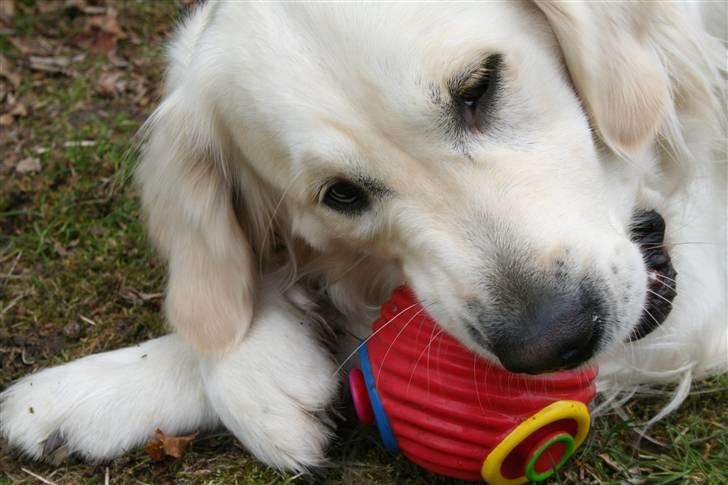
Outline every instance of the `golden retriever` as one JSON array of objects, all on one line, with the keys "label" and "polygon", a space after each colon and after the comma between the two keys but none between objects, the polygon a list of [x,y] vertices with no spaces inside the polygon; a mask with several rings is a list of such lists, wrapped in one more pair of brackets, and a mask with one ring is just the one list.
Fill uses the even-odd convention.
[{"label": "golden retriever", "polygon": [[[304,470],[322,463],[332,432],[325,415],[339,387],[338,369],[355,344],[367,336],[378,307],[396,286],[406,281],[442,327],[470,348],[516,372],[540,373],[597,360],[602,365],[601,388],[607,394],[641,382],[680,381],[685,392],[692,378],[727,369],[726,244],[725,55],[725,3],[673,2],[554,2],[539,0],[472,3],[273,3],[211,2],[196,10],[180,28],[170,48],[165,97],[145,127],[146,143],[137,175],[150,234],[169,266],[165,314],[174,333],[133,347],[95,355],[23,378],[0,395],[0,435],[32,458],[58,458],[72,453],[90,460],[108,459],[142,443],[159,427],[169,434],[225,426],[259,459],[279,469]],[[339,335],[335,356],[327,350],[331,334]]]}]

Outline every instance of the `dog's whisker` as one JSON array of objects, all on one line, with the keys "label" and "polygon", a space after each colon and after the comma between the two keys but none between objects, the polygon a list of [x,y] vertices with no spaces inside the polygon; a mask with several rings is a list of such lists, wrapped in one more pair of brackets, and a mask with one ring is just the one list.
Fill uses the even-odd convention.
[{"label": "dog's whisker", "polygon": [[379,370],[377,374],[377,382],[382,374],[381,373],[384,368],[386,360],[390,352],[399,338],[413,320],[422,313],[425,311],[424,306],[416,311],[414,315],[404,324],[395,337],[389,345],[384,355],[380,364]]},{"label": "dog's whisker", "polygon": [[270,214],[268,222],[264,231],[263,236],[258,253],[259,262],[259,268],[263,268],[263,256],[265,253],[265,247],[268,242],[269,236],[272,233],[275,222],[275,218],[288,192],[297,180],[306,170],[301,169],[293,176],[291,180],[285,188]]},{"label": "dog's whisker", "polygon": [[341,363],[337,368],[334,373],[336,376],[343,368],[351,358],[353,358],[363,346],[367,344],[370,340],[383,330],[390,324],[394,321],[401,315],[411,309],[418,305],[415,303],[407,307],[402,310],[396,315],[384,323],[380,328],[373,332],[356,347]]},{"label": "dog's whisker", "polygon": [[671,306],[672,306],[672,302],[668,299],[656,292],[648,288],[647,291],[653,295],[661,299]]},{"label": "dog's whisker", "polygon": [[[660,323],[644,305],[643,307],[643,310],[659,327]],[[632,345],[632,349],[633,351],[633,347]]]},{"label": "dog's whisker", "polygon": [[425,347],[420,353],[414,364],[408,383],[408,390],[410,386],[415,374],[416,369],[420,361],[425,354],[434,342],[444,331],[441,327],[433,327],[430,338],[427,345]]},{"label": "dog's whisker", "polygon": [[677,281],[676,280],[665,275],[657,272],[654,273],[655,278],[659,279],[663,279],[668,280],[672,282],[677,283]]},{"label": "dog's whisker", "polygon": [[668,288],[670,290],[675,293],[676,293],[676,287],[669,284],[665,282],[658,279],[656,279],[657,282],[664,287]]},{"label": "dog's whisker", "polygon": [[643,246],[642,247],[643,250],[651,250],[662,249],[668,247],[688,245],[702,245],[723,246],[724,244],[719,242],[697,241],[685,241],[683,242],[672,242],[655,245]]}]

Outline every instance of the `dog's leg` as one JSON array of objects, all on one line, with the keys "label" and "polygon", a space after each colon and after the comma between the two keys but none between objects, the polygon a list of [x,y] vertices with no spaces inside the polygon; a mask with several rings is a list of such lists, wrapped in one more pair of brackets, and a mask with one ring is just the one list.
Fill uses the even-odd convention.
[{"label": "dog's leg", "polygon": [[332,431],[325,423],[325,414],[334,399],[338,384],[334,362],[323,348],[314,325],[305,319],[279,296],[271,293],[257,311],[251,328],[240,346],[221,357],[204,359],[202,364],[203,380],[210,402],[223,423],[257,458],[279,469],[299,471],[322,464],[325,458],[325,449]]},{"label": "dog's leg", "polygon": [[177,335],[168,335],[139,345],[89,356],[64,365],[44,370],[25,377],[0,394],[0,436],[31,458],[60,461],[72,453],[89,460],[109,459],[143,443],[158,428],[171,435],[216,426],[219,422],[205,397],[200,374],[199,361],[188,345]]},{"label": "dog's leg", "polygon": [[281,296],[271,295],[262,299],[249,332],[236,348],[220,357],[200,356],[178,336],[170,335],[136,346],[90,356],[25,377],[0,394],[0,436],[32,458],[58,460],[73,453],[91,461],[109,459],[140,445],[159,428],[169,435],[216,427],[222,421],[258,459],[280,469],[299,470],[322,464],[330,429],[319,419],[333,400],[338,381],[333,363],[321,346],[315,328]]}]

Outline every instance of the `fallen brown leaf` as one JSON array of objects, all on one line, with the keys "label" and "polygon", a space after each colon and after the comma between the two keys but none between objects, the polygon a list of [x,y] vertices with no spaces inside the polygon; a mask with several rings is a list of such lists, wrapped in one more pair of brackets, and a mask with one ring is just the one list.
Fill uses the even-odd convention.
[{"label": "fallen brown leaf", "polygon": [[15,5],[14,0],[0,0],[0,19],[8,21],[14,17],[15,13]]},{"label": "fallen brown leaf", "polygon": [[116,11],[112,8],[108,8],[105,15],[94,15],[87,18],[86,25],[89,27],[94,27],[100,30],[114,35],[118,38],[125,38],[126,35],[118,23],[116,16]]},{"label": "fallen brown leaf", "polygon": [[63,2],[55,0],[56,1],[42,1],[36,2],[36,7],[39,13],[44,14],[53,13],[66,8]]},{"label": "fallen brown leaf", "polygon": [[160,460],[165,456],[170,456],[178,459],[182,457],[190,443],[193,441],[198,434],[198,432],[188,435],[175,437],[165,435],[160,429],[156,429],[155,432],[160,440],[149,439],[146,444],[145,449],[148,455],[154,460]]},{"label": "fallen brown leaf", "polygon": [[29,157],[24,159],[17,163],[15,167],[16,172],[23,174],[31,172],[39,172],[42,168],[40,160],[37,158]]},{"label": "fallen brown leaf", "polygon": [[[111,7],[107,7],[100,11],[101,15],[91,15],[83,19],[82,30],[76,39],[77,44],[82,47],[90,50],[109,54],[116,50],[117,40],[128,37],[119,24],[116,17],[116,10]],[[85,11],[88,12],[91,7],[87,7]]]},{"label": "fallen brown leaf", "polygon": [[63,258],[67,257],[68,255],[68,251],[60,242],[56,241],[55,241],[53,245],[54,251],[57,255]]},{"label": "fallen brown leaf", "polygon": [[141,303],[154,302],[160,300],[164,297],[164,293],[145,293],[133,288],[127,287],[122,287],[119,293],[121,297],[125,300],[129,301],[133,303]]},{"label": "fallen brown leaf", "polygon": [[126,86],[126,82],[120,79],[123,73],[121,72],[114,72],[108,73],[102,73],[97,82],[95,88],[97,92],[102,96],[109,97],[114,97],[123,92]]},{"label": "fallen brown leaf", "polygon": [[11,126],[14,122],[14,118],[11,114],[7,113],[0,115],[0,126],[6,127]]},{"label": "fallen brown leaf", "polygon": [[76,43],[82,48],[96,52],[108,54],[115,51],[117,43],[113,34],[99,31],[89,31],[87,32],[82,32],[77,38]]},{"label": "fallen brown leaf", "polygon": [[85,56],[81,54],[73,57],[63,56],[48,57],[36,56],[30,56],[29,61],[30,68],[34,70],[53,73],[60,73],[71,76],[75,73],[69,68],[71,64],[82,60]]},{"label": "fallen brown leaf", "polygon": [[117,68],[125,68],[129,66],[130,65],[129,61],[117,54],[113,53],[109,56],[109,61],[111,65]]},{"label": "fallen brown leaf", "polygon": [[4,167],[9,168],[14,168],[19,160],[19,156],[16,154],[12,154],[10,155],[4,159],[2,163]]},{"label": "fallen brown leaf", "polygon": [[23,117],[27,116],[28,112],[26,106],[22,103],[16,103],[10,111],[9,114],[15,116],[19,117]]},{"label": "fallen brown leaf", "polygon": [[21,80],[21,76],[16,72],[14,64],[6,57],[0,52],[0,77],[7,79],[14,88],[17,88],[20,84]]},{"label": "fallen brown leaf", "polygon": [[21,54],[28,55],[47,55],[52,50],[50,44],[45,39],[39,38],[9,37],[9,41]]},{"label": "fallen brown leaf", "polygon": [[75,9],[79,10],[83,12],[88,6],[86,0],[66,0],[63,6],[64,8],[69,9]]},{"label": "fallen brown leaf", "polygon": [[598,455],[608,466],[616,471],[621,472],[625,472],[624,467],[623,467],[606,453],[602,453]]},{"label": "fallen brown leaf", "polygon": [[156,461],[160,461],[166,456],[164,451],[164,447],[161,441],[155,440],[157,439],[150,438],[147,442],[145,446],[145,450],[147,454],[152,460]]},{"label": "fallen brown leaf", "polygon": [[89,15],[100,15],[106,13],[108,9],[108,7],[103,6],[87,5],[87,6],[81,9],[84,14]]}]

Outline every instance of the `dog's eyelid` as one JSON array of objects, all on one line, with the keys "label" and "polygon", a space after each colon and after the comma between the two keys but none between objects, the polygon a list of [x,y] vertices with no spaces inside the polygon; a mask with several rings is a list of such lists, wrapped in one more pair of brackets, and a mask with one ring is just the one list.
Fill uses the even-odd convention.
[{"label": "dog's eyelid", "polygon": [[352,179],[348,177],[336,175],[328,177],[319,182],[316,189],[314,199],[320,204],[323,200],[327,191],[333,186],[338,183],[349,183]]},{"label": "dog's eyelid", "polygon": [[369,208],[370,204],[370,195],[366,189],[359,184],[343,178],[330,179],[330,181],[320,193],[320,198],[319,203],[335,211],[345,215],[354,216],[361,214]]},{"label": "dog's eyelid", "polygon": [[502,54],[490,54],[481,63],[462,76],[452,81],[450,85],[450,89],[456,116],[459,117],[464,127],[473,132],[482,132],[488,122],[489,116],[493,111],[499,95],[501,80],[501,72],[503,64]]},{"label": "dog's eyelid", "polygon": [[458,99],[465,103],[476,103],[478,99],[482,94],[495,79],[503,64],[503,59],[502,55],[497,53],[488,55],[477,65],[452,79],[448,84],[451,94],[454,99]]}]

